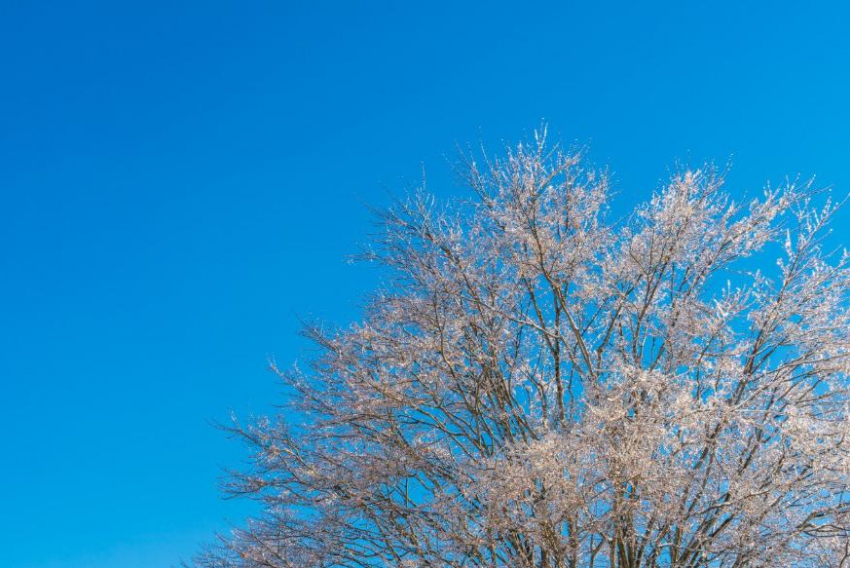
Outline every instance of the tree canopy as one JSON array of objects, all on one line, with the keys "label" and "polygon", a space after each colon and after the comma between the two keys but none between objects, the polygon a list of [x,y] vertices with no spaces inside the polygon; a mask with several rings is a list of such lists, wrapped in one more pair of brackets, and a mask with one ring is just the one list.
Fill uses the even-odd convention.
[{"label": "tree canopy", "polygon": [[276,369],[289,393],[278,415],[232,428],[252,449],[251,466],[233,477],[227,490],[261,501],[264,512],[200,555],[196,565],[212,568],[403,567],[641,567],[850,566],[850,433],[848,385],[850,366],[850,256],[824,242],[838,205],[806,183],[767,189],[756,198],[734,198],[723,189],[723,175],[712,167],[682,171],[626,217],[614,217],[608,176],[583,165],[583,154],[547,145],[544,133],[496,158],[464,161],[471,198],[440,205],[423,190],[380,214],[381,231],[363,257],[388,268],[387,282],[369,301],[362,322],[345,329],[305,328],[321,352],[308,368]]}]

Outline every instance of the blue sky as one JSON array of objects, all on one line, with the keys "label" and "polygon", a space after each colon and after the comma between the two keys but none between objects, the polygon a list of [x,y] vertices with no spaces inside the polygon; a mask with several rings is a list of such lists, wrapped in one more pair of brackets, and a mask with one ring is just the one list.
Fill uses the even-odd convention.
[{"label": "blue sky", "polygon": [[[589,145],[592,162],[610,167],[624,202],[645,198],[678,163],[732,162],[731,189],[759,191],[765,181],[817,174],[818,184],[850,191],[850,11],[839,4],[800,3],[521,3],[123,2],[34,2],[7,0],[0,5],[0,441],[0,529],[3,565],[15,568],[82,568],[167,566],[192,555],[198,544],[250,512],[248,504],[221,500],[216,485],[224,467],[238,467],[245,457],[238,445],[210,425],[234,412],[243,417],[270,411],[280,391],[265,367],[269,355],[284,364],[311,353],[297,335],[298,315],[344,324],[357,317],[359,300],[377,282],[374,270],[344,262],[373,230],[364,203],[377,206],[420,181],[424,163],[430,188],[441,197],[463,194],[447,164],[457,145],[484,143],[491,148],[526,137],[545,119],[555,137]],[[838,227],[843,242],[850,242],[850,230]]]}]

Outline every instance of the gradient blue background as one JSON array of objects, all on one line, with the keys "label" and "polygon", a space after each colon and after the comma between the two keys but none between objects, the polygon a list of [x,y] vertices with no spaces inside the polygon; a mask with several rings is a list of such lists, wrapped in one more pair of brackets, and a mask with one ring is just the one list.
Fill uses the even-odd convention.
[{"label": "gradient blue background", "polygon": [[250,512],[248,504],[221,500],[216,487],[222,467],[238,467],[245,457],[239,446],[209,424],[227,420],[231,409],[244,417],[269,411],[280,390],[264,367],[270,354],[283,364],[310,354],[296,334],[298,314],[343,324],[357,317],[359,300],[377,280],[374,270],[344,262],[373,230],[363,202],[379,206],[419,181],[424,163],[431,189],[443,198],[462,193],[446,164],[457,143],[498,145],[526,137],[544,118],[557,138],[589,144],[592,161],[610,166],[625,203],[646,197],[678,162],[733,161],[732,188],[758,191],[765,181],[818,174],[819,184],[850,190],[850,12],[835,4],[766,2],[760,4],[485,3],[153,2],[42,2],[6,0],[0,4],[0,539],[0,565],[12,568],[165,567],[192,555],[198,544]]}]

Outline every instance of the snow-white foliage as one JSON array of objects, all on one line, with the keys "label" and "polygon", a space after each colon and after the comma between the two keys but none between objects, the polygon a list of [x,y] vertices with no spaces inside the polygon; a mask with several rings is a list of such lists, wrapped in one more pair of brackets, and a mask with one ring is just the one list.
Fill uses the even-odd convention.
[{"label": "snow-white foliage", "polygon": [[387,266],[392,278],[370,303],[362,323],[343,331],[306,330],[322,351],[309,370],[277,371],[291,391],[281,415],[234,429],[253,447],[252,466],[234,477],[230,490],[260,500],[265,512],[203,555],[197,564],[212,567],[656,567],[850,567],[850,433],[848,383],[850,368],[850,256],[821,249],[836,206],[805,185],[766,190],[760,198],[739,204],[721,190],[722,178],[712,168],[681,173],[625,219],[610,220],[608,178],[581,166],[581,156],[547,148],[542,136],[483,166],[467,163],[474,199],[441,208],[423,192],[381,216],[383,230],[366,256]]}]

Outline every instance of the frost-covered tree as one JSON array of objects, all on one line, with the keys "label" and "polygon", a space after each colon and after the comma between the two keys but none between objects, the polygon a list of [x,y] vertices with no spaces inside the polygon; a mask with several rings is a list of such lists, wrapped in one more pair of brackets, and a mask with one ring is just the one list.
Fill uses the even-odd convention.
[{"label": "frost-covered tree", "polygon": [[580,155],[548,147],[541,135],[498,160],[464,161],[471,199],[440,206],[422,192],[380,215],[382,230],[364,256],[387,267],[387,285],[370,300],[362,322],[345,330],[306,329],[321,351],[309,369],[277,370],[290,392],[280,415],[233,428],[252,448],[251,467],[234,477],[228,490],[260,500],[264,513],[211,548],[196,563],[209,567],[535,567],[850,567],[850,303],[850,254],[826,250],[824,238],[837,207],[806,184],[766,190],[758,199],[735,201],[721,189],[723,177],[711,168],[682,172],[626,218],[613,219],[607,177],[582,166]]}]

